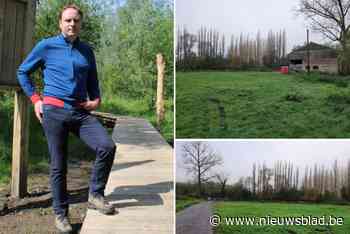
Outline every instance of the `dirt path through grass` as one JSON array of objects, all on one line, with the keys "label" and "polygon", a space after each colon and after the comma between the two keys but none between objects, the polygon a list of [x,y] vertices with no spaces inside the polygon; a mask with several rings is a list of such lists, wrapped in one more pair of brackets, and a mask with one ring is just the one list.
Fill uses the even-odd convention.
[{"label": "dirt path through grass", "polygon": [[213,232],[208,220],[212,213],[212,202],[203,202],[192,206],[184,210],[179,212],[176,217],[176,234],[212,234]]}]

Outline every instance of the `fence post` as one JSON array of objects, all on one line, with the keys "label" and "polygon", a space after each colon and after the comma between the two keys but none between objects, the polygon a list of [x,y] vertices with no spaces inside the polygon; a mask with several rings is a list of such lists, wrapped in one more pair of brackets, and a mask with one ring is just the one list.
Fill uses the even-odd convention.
[{"label": "fence post", "polygon": [[13,137],[12,167],[11,197],[22,198],[27,194],[27,165],[28,143],[28,135],[29,131],[28,127],[29,117],[29,108],[28,99],[22,91],[17,90],[15,93],[14,106],[14,114]]},{"label": "fence post", "polygon": [[157,128],[160,129],[161,122],[164,120],[165,111],[164,104],[164,78],[165,62],[163,57],[162,54],[158,53],[156,57],[157,63],[157,69],[158,73],[157,78],[157,97],[156,106],[157,124]]}]

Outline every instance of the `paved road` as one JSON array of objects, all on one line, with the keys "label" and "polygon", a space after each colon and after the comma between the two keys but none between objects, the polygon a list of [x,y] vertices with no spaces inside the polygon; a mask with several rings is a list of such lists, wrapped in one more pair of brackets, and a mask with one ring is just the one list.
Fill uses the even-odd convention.
[{"label": "paved road", "polygon": [[202,202],[202,203],[194,205],[180,212],[176,216],[176,234],[212,234],[213,232],[211,227],[209,223],[209,218],[212,213],[212,202]]}]

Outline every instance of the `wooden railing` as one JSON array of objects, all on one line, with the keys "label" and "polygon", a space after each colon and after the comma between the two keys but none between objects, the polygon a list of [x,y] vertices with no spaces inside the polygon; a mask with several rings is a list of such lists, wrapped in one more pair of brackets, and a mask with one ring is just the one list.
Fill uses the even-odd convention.
[{"label": "wooden railing", "polygon": [[115,115],[109,113],[93,111],[92,110],[91,114],[100,120],[103,125],[108,128],[114,128],[115,124],[116,124],[117,118]]}]

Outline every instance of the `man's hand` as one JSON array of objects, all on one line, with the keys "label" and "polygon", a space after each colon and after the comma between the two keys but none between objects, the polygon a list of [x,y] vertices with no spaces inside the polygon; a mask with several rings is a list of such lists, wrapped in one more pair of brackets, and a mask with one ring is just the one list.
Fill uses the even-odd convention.
[{"label": "man's hand", "polygon": [[35,114],[38,119],[41,124],[42,122],[42,112],[43,114],[42,108],[43,102],[40,100],[38,101],[34,104],[34,108]]},{"label": "man's hand", "polygon": [[89,111],[91,111],[96,110],[100,102],[100,99],[96,99],[91,101],[87,101],[85,102],[80,104],[83,108]]}]

